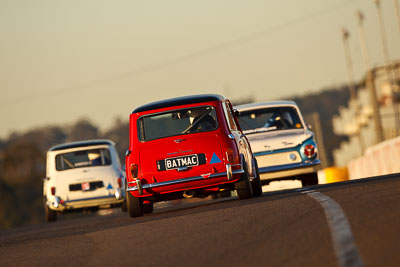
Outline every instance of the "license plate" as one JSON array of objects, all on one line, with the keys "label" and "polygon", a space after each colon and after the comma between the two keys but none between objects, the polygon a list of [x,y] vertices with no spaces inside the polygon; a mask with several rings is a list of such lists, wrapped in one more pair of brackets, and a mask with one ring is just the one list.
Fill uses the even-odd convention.
[{"label": "license plate", "polygon": [[83,182],[81,185],[82,191],[89,191],[90,190],[90,186],[89,182]]},{"label": "license plate", "polygon": [[201,165],[206,163],[206,159],[205,154],[190,154],[192,155],[178,156],[180,157],[167,158],[162,160],[158,160],[157,163],[157,167],[158,171],[174,170],[175,169],[179,170],[180,169],[184,170],[190,167]]},{"label": "license plate", "polygon": [[165,162],[165,166],[166,170],[178,169],[187,167],[191,167],[199,165],[198,155],[197,154],[194,154],[190,155],[172,158],[168,158],[164,160]]}]

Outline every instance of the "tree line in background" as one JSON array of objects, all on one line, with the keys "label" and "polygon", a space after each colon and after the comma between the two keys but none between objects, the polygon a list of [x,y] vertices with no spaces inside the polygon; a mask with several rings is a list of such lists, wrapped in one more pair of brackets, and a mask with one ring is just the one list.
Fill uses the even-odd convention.
[{"label": "tree line in background", "polygon": [[[46,168],[46,152],[51,146],[67,142],[101,138],[109,139],[115,142],[122,164],[124,159],[124,155],[129,143],[129,123],[117,118],[110,129],[102,131],[87,119],[80,119],[72,125],[63,127],[51,125],[26,131],[22,133],[14,133],[4,140],[0,140],[0,230],[23,225],[44,222],[44,215],[42,195],[42,180],[45,176]],[[326,90],[322,92],[292,98],[299,106],[308,123],[313,126],[312,113],[316,111],[320,115],[326,151],[328,151],[328,165],[333,165],[332,151],[340,146],[341,142],[347,140],[345,136],[338,136],[333,133],[332,124],[332,117],[338,114],[339,107],[348,102],[349,96],[347,87]],[[240,101],[232,100],[233,104],[239,104],[253,102],[254,98],[250,97]]]},{"label": "tree line in background", "polygon": [[44,222],[44,215],[42,193],[42,180],[45,176],[46,170],[46,152],[51,146],[67,142],[101,138],[114,140],[121,160],[128,146],[128,122],[117,119],[109,130],[102,132],[87,119],[81,119],[72,125],[64,127],[54,126],[49,126],[33,129],[23,133],[12,133],[7,140],[0,140],[0,229],[4,229],[21,225]]}]

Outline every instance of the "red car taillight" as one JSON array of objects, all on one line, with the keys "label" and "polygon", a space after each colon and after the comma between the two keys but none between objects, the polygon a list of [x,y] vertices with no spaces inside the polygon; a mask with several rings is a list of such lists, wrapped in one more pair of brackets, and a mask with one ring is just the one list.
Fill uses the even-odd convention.
[{"label": "red car taillight", "polygon": [[229,148],[226,151],[226,157],[227,163],[233,163],[234,161],[234,154],[233,149]]},{"label": "red car taillight", "polygon": [[304,154],[309,158],[313,157],[315,155],[316,151],[315,146],[310,144],[309,144],[305,146],[304,149]]},{"label": "red car taillight", "polygon": [[134,163],[132,163],[131,165],[130,163],[130,168],[131,174],[133,178],[137,178],[138,176],[138,165]]},{"label": "red car taillight", "polygon": [[56,189],[55,187],[51,187],[51,194],[54,195],[55,195]]}]

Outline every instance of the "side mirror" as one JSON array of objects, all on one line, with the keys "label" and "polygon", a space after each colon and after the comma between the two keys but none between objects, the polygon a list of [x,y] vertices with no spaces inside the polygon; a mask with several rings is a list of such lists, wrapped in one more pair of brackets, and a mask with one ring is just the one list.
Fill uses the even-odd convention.
[{"label": "side mirror", "polygon": [[233,115],[236,117],[240,116],[240,112],[236,109],[233,110]]},{"label": "side mirror", "polygon": [[310,124],[306,124],[307,128],[310,130],[312,130],[312,126]]}]

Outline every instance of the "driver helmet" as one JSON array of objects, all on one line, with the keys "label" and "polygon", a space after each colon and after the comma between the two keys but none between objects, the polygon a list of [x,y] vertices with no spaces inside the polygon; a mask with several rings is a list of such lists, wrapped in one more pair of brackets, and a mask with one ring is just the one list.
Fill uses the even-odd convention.
[{"label": "driver helmet", "polygon": [[202,115],[203,113],[204,115],[205,109],[203,108],[194,108],[189,111],[189,119],[191,124],[193,124],[195,119]]},{"label": "driver helmet", "polygon": [[100,157],[100,154],[97,152],[92,151],[88,153],[88,157],[90,161],[92,161]]}]

